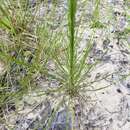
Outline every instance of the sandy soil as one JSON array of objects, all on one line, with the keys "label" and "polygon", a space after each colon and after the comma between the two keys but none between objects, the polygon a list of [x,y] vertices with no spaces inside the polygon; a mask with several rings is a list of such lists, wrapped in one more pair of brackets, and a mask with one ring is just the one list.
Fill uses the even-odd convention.
[{"label": "sandy soil", "polygon": [[[104,29],[96,29],[94,37],[95,46],[93,48],[90,60],[90,63],[95,61],[96,59],[100,59],[101,63],[90,73],[89,77],[90,87],[88,88],[83,88],[83,92],[80,93],[81,97],[75,100],[78,107],[77,109],[78,113],[82,113],[75,118],[75,128],[82,130],[130,130],[130,80],[129,76],[130,72],[130,55],[129,57],[130,50],[128,50],[128,44],[130,44],[130,36],[128,35],[126,39],[121,39],[117,38],[116,32],[118,31],[122,32],[126,27],[128,23],[124,14],[128,9],[124,4],[124,0],[104,0],[101,4],[101,21],[109,26]],[[53,109],[53,108],[61,98],[57,94],[49,97],[41,96],[37,96],[36,92],[32,92],[28,95],[25,95],[22,100],[17,102],[18,113],[12,112],[8,113],[6,119],[7,123],[15,125],[15,130],[27,130],[27,128],[32,129],[37,126],[39,127],[39,130],[49,116]],[[79,52],[82,52],[83,48],[84,48],[87,41],[92,33],[92,31],[83,20],[78,35],[83,35],[79,49]],[[57,81],[53,80],[51,82],[46,79],[42,79],[39,85],[41,86],[37,91],[44,89],[51,85],[54,86],[58,86]],[[81,11],[85,9],[86,17],[90,15],[89,10],[91,10],[92,3],[90,1],[88,4],[90,8],[81,8]],[[58,113],[62,113],[60,118],[57,118],[58,121],[55,120],[54,124],[60,124],[62,119],[65,112],[61,109]],[[0,61],[0,74],[4,69],[4,65]],[[64,12],[65,5],[64,1],[62,6],[59,5],[61,10]],[[52,130],[64,130],[63,123],[61,129],[57,127]],[[43,14],[43,7],[40,11],[40,18]],[[125,79],[124,75],[128,75]],[[87,81],[83,83],[86,85]],[[60,13],[57,15],[61,15]],[[2,129],[2,125],[0,129]]]}]

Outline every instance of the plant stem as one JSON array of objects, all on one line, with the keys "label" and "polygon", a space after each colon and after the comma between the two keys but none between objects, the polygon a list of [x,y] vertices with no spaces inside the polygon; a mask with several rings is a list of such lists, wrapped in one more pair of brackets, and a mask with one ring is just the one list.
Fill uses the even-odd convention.
[{"label": "plant stem", "polygon": [[75,35],[74,37],[75,33],[75,20],[76,8],[77,0],[68,0],[69,2],[69,11],[68,15],[69,13],[68,17],[69,21],[68,20],[69,24],[69,54],[70,66],[69,70],[70,69],[69,73],[70,77],[70,84],[69,88],[70,86],[71,90],[74,85],[74,65],[75,51]]}]

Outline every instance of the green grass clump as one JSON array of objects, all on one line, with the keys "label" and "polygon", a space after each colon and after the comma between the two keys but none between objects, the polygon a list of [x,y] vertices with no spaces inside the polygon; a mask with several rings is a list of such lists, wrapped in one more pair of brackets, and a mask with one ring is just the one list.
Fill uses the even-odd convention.
[{"label": "green grass clump", "polygon": [[100,19],[100,7],[99,9],[100,4],[100,0],[96,0],[95,3],[95,9],[94,9],[92,17],[94,17],[92,19],[92,23],[90,25],[91,28],[103,28],[106,26],[102,23],[101,23],[99,19]]},{"label": "green grass clump", "polygon": [[[57,68],[57,73],[56,75],[52,74],[53,75],[59,80],[60,80],[62,90],[68,95],[71,97],[75,97],[78,96],[79,90],[80,92],[81,85],[84,81],[84,78],[90,71],[94,65],[90,65],[85,62],[87,61],[91,50],[93,45],[92,42],[92,37],[86,44],[86,48],[84,48],[84,50],[82,54],[78,54],[78,50],[77,47],[79,44],[77,38],[76,18],[77,5],[77,1],[76,0],[72,1],[73,0],[68,0],[68,13],[67,17],[68,25],[68,30],[66,39],[67,43],[61,43],[66,45],[63,45],[63,51],[61,56],[60,58],[60,54],[58,57],[54,56],[54,58]],[[62,39],[63,37],[64,36],[59,37]]]},{"label": "green grass clump", "polygon": [[[22,1],[11,1],[13,0],[8,1],[4,1],[0,2],[0,28],[4,35],[8,37],[5,41],[3,40],[0,41],[0,59],[4,64],[5,71],[0,77],[0,94],[1,92],[0,101],[0,108],[3,108],[11,102],[15,103],[15,100],[18,100],[22,98],[22,96],[26,94],[36,88],[36,83],[35,81],[37,77],[41,74],[43,74],[47,73],[47,68],[45,68],[47,62],[48,55],[47,57],[46,53],[49,47],[48,46],[48,40],[46,40],[48,36],[48,28],[44,29],[42,24],[36,24],[37,19],[36,18],[36,14],[32,14],[32,8],[30,8],[28,4],[28,0]],[[38,6],[40,5],[37,5],[35,10],[33,11],[37,13]],[[33,27],[35,24],[35,28]]]}]

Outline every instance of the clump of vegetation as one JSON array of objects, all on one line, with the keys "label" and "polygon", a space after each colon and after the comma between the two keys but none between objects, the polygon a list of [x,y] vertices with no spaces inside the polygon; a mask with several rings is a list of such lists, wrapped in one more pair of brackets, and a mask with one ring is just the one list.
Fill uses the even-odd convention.
[{"label": "clump of vegetation", "polygon": [[[1,31],[4,32],[7,37],[7,41],[1,40],[0,43],[0,61],[5,64],[4,65],[5,71],[1,77],[0,78],[0,91],[1,95],[0,100],[0,108],[3,108],[11,102],[15,103],[15,100],[21,99],[24,94],[25,94],[29,91],[35,88],[36,84],[35,82],[34,82],[37,76],[41,73],[46,73],[48,69],[45,69],[45,65],[47,62],[47,56],[45,56],[45,52],[43,51],[47,51],[47,40],[44,44],[43,38],[40,37],[44,37],[45,41],[47,36],[47,32],[46,30],[46,35],[43,29],[41,33],[41,29],[43,25],[39,25],[35,24],[36,20],[36,14],[32,14],[32,9],[29,5],[27,0],[23,1],[13,1],[9,0],[11,1],[2,1],[0,5],[0,23]],[[36,26],[34,30],[34,25]]]}]

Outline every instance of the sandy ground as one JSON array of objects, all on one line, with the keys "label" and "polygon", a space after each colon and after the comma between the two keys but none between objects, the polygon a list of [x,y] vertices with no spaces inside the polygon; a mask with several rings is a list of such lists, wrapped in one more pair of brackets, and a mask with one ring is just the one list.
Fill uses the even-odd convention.
[{"label": "sandy ground", "polygon": [[[130,80],[129,76],[130,72],[130,58],[129,54],[130,52],[127,45],[130,44],[130,36],[128,35],[126,39],[121,39],[119,40],[114,32],[118,31],[122,31],[126,28],[127,24],[128,24],[124,15],[123,14],[127,9],[124,4],[124,0],[103,0],[101,8],[101,21],[109,26],[105,29],[97,29],[94,36],[95,37],[94,41],[96,45],[93,48],[92,54],[92,58],[90,58],[90,62],[94,62],[96,59],[100,59],[102,62],[90,73],[89,78],[90,85],[89,89],[87,88],[83,88],[83,92],[80,93],[81,96],[77,101],[76,105],[80,107],[76,110],[81,114],[75,119],[76,123],[76,130],[130,130]],[[7,123],[15,125],[15,130],[25,130],[29,127],[30,129],[34,129],[34,127],[38,126],[40,130],[41,124],[43,124],[50,114],[53,108],[61,98],[56,96],[53,98],[54,94],[53,96],[48,98],[43,95],[38,97],[34,91],[28,95],[24,96],[23,100],[17,102],[18,113],[13,112],[8,114],[6,118]],[[79,48],[79,52],[82,51],[88,38],[91,35],[92,31],[86,24],[87,23],[82,22],[82,26],[80,27],[78,35],[82,34],[83,37]],[[58,85],[56,80],[51,82],[45,79],[39,82],[41,87],[37,90],[48,87],[50,85],[54,86]],[[90,9],[86,9],[86,17],[91,14],[87,14],[91,8],[92,4],[90,2],[89,4]],[[0,73],[2,73],[4,69],[2,62],[0,62]],[[111,16],[105,14],[110,13],[110,9],[114,15]],[[53,130],[64,130],[62,125],[61,129],[56,128]],[[43,10],[40,11],[40,16],[42,16]],[[123,75],[129,75],[125,78],[123,78]],[[63,116],[61,118],[56,120],[62,120]],[[87,80],[86,82],[83,84],[87,84]],[[111,21],[109,19],[112,17]]]}]

